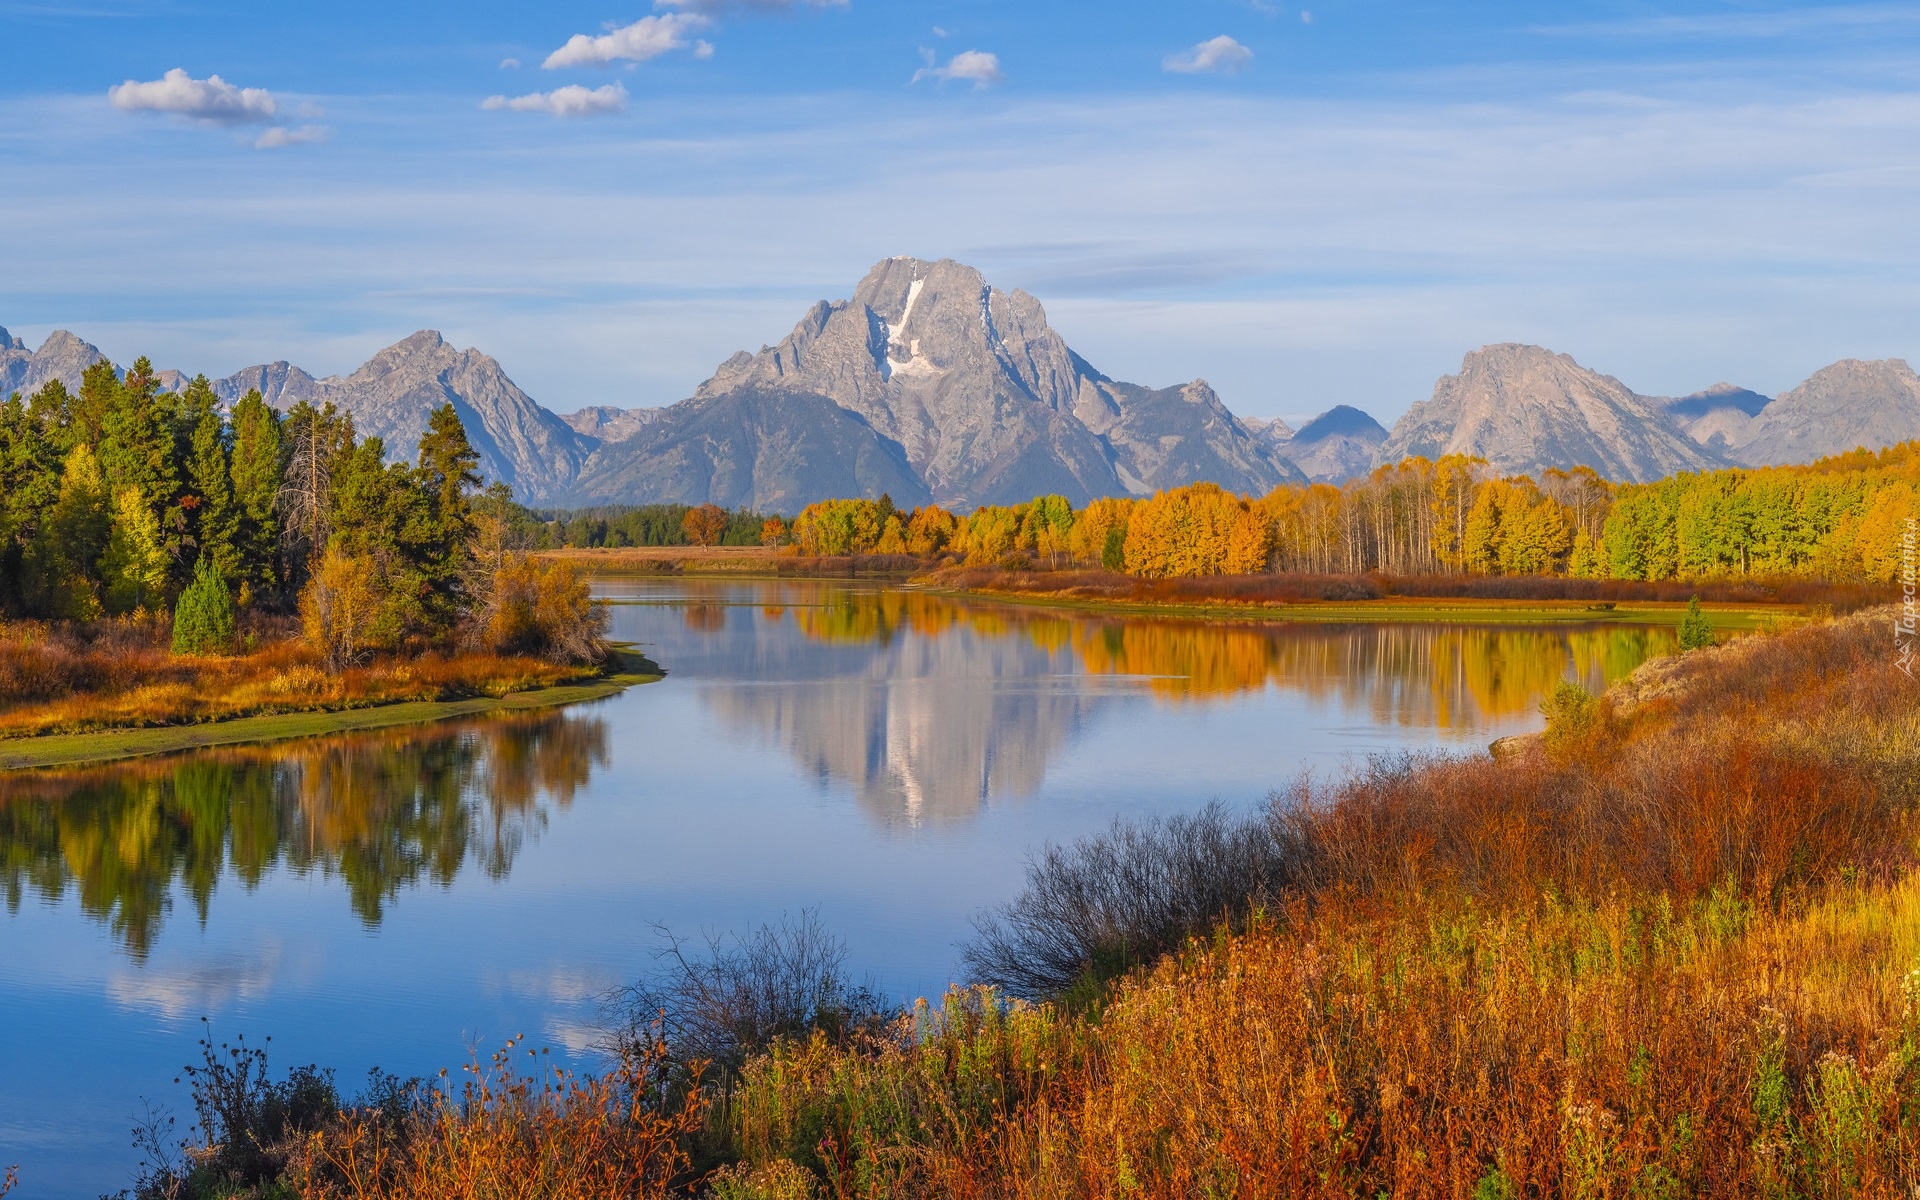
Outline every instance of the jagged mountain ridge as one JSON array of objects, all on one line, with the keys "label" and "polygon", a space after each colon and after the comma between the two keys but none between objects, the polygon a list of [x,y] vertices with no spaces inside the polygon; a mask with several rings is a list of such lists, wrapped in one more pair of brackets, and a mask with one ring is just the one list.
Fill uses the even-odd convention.
[{"label": "jagged mountain ridge", "polygon": [[1830,365],[1760,409],[1728,452],[1738,463],[1754,466],[1802,462],[1863,447],[1873,451],[1920,436],[1920,379],[1904,359],[1866,361],[1849,359]]},{"label": "jagged mountain ridge", "polygon": [[215,392],[230,404],[250,389],[258,389],[270,404],[283,410],[303,400],[318,404],[331,402],[352,415],[359,434],[380,436],[395,457],[409,458],[425,431],[431,410],[451,401],[460,416],[488,479],[509,481],[522,498],[541,500],[570,484],[596,442],[581,437],[559,417],[536,403],[507,376],[497,361],[475,349],[457,350],[436,331],[424,330],[380,351],[349,376],[317,378],[285,361],[246,368],[214,383]]},{"label": "jagged mountain ridge", "polygon": [[[663,410],[630,438],[602,446],[590,459],[570,497],[577,503],[604,503],[616,497],[664,498],[665,489],[706,484],[711,502],[787,508],[831,493],[812,493],[794,458],[805,457],[822,474],[854,479],[871,496],[903,460],[922,485],[915,491],[956,509],[1017,502],[1045,493],[1060,493],[1079,505],[1096,496],[1138,494],[1207,478],[1237,491],[1263,492],[1299,473],[1271,453],[1202,380],[1164,390],[1112,381],[1071,351],[1030,294],[993,289],[977,271],[958,262],[893,258],[875,265],[848,300],[816,303],[780,344],[732,356],[687,400]],[[769,426],[764,419],[778,406],[806,408],[812,424]],[[825,399],[833,410],[803,402],[801,396]]]},{"label": "jagged mountain ridge", "polygon": [[1582,367],[1570,357],[1535,346],[1508,343],[1484,347],[1465,356],[1460,373],[1441,378],[1430,400],[1414,404],[1379,449],[1378,461],[1389,462],[1413,455],[1435,458],[1452,453],[1484,457],[1492,468],[1503,473],[1528,473],[1550,468],[1591,467],[1604,477],[1623,482],[1645,482],[1681,471],[1710,469],[1728,464],[1723,458],[1695,442],[1675,422],[1660,401],[1634,393],[1617,380]]}]

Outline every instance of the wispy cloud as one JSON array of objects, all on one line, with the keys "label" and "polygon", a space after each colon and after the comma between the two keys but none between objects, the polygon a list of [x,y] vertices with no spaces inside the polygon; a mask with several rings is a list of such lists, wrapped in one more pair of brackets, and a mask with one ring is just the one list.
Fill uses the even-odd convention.
[{"label": "wispy cloud", "polygon": [[504,70],[509,69],[517,69],[521,67],[521,62],[518,58],[512,57],[502,58],[499,64],[499,68]]},{"label": "wispy cloud", "polygon": [[127,112],[151,111],[175,114],[199,121],[222,124],[267,123],[273,120],[278,110],[276,99],[265,89],[236,87],[214,74],[203,80],[194,79],[184,69],[176,68],[168,71],[158,80],[143,82],[129,80],[108,89],[109,98],[114,107]]},{"label": "wispy cloud", "polygon": [[481,105],[482,109],[543,113],[558,117],[580,117],[611,114],[624,111],[629,96],[622,84],[616,82],[592,90],[580,85],[571,85],[543,93],[537,92],[513,98],[497,95],[487,98]]},{"label": "wispy cloud", "polygon": [[265,130],[253,144],[255,149],[274,149],[306,144],[316,144],[330,140],[332,133],[331,128],[317,124],[307,124],[296,127],[275,126]]},{"label": "wispy cloud", "polygon": [[946,65],[938,65],[931,52],[925,52],[927,65],[915,73],[912,81],[932,80],[940,82],[964,81],[972,83],[976,89],[990,87],[1003,81],[1005,77],[996,54],[974,50],[957,53]]},{"label": "wispy cloud", "polygon": [[1254,52],[1230,36],[1222,35],[1197,44],[1189,49],[1169,56],[1163,60],[1163,69],[1169,72],[1189,74],[1208,73],[1236,74],[1252,61]]},{"label": "wispy cloud", "polygon": [[699,12],[669,12],[643,17],[629,25],[614,28],[599,36],[576,34],[546,58],[542,65],[546,69],[610,65],[617,61],[644,62],[676,50],[692,48],[697,52],[707,44],[695,41],[690,35],[710,25],[709,18]]}]

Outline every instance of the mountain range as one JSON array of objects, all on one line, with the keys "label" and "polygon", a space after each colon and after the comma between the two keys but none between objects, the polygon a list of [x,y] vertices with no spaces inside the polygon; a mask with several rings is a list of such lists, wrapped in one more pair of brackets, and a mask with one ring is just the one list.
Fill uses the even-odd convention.
[{"label": "mountain range", "polygon": [[[1476,350],[1388,430],[1360,409],[1339,404],[1301,426],[1235,416],[1204,380],[1158,389],[1108,378],[1070,348],[1032,295],[993,288],[977,270],[956,262],[895,258],[876,264],[847,300],[817,302],[780,343],[732,355],[687,400],[662,408],[589,407],[561,416],[535,402],[487,355],[423,330],[383,350],[350,375],[319,378],[285,361],[249,367],[212,383],[227,403],[255,387],[276,407],[331,402],[353,414],[359,432],[381,436],[395,456],[410,455],[434,406],[454,404],[490,478],[510,482],[523,501],[558,506],[686,501],[791,513],[822,497],[890,494],[902,506],[934,502],[960,510],[1058,492],[1078,506],[1097,496],[1141,494],[1203,480],[1257,495],[1283,482],[1340,482],[1407,455],[1474,454],[1505,474],[1589,466],[1611,480],[1641,482],[1679,471],[1788,463],[1920,437],[1920,377],[1902,360],[1836,362],[1776,399],[1725,382],[1681,398],[1647,396],[1543,347],[1501,343]],[[102,353],[72,333],[58,330],[34,351],[0,328],[0,396],[61,378],[71,389]],[[156,376],[170,390],[185,387],[187,376],[171,369]]]}]

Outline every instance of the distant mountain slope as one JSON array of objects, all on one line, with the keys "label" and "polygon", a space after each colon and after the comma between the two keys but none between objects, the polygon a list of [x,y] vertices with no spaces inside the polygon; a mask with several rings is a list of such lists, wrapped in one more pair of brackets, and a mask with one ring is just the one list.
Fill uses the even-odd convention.
[{"label": "distant mountain slope", "polygon": [[452,402],[481,460],[481,471],[488,479],[508,481],[523,500],[544,500],[572,485],[592,446],[556,415],[538,405],[508,378],[496,360],[474,349],[457,350],[436,332],[425,329],[381,351],[349,376],[319,379],[285,362],[249,367],[215,383],[215,391],[228,403],[256,387],[273,406],[284,410],[301,401],[333,404],[350,413],[360,434],[381,436],[393,458],[411,459],[433,408]]},{"label": "distant mountain slope", "polygon": [[841,408],[825,397],[805,391],[739,389],[676,404],[630,439],[609,446],[618,453],[592,456],[572,495],[576,502],[627,503],[705,502],[791,514],[820,498],[890,495],[902,507],[927,503],[932,497],[897,444],[878,435],[859,415]]},{"label": "distant mountain slope", "polygon": [[16,390],[27,396],[51,380],[58,379],[71,391],[77,392],[86,369],[106,357],[99,349],[64,330],[52,332],[37,350],[29,352],[22,341],[0,329],[0,399]]},{"label": "distant mountain slope", "polygon": [[1347,405],[1339,405],[1317,416],[1276,446],[1277,451],[1290,460],[1314,482],[1342,483],[1347,479],[1367,475],[1376,463],[1379,450],[1390,434],[1371,415]]},{"label": "distant mountain slope", "polygon": [[1666,402],[1666,410],[1694,441],[1719,453],[1725,453],[1729,447],[1740,445],[1750,438],[1754,419],[1771,402],[1771,398],[1733,384],[1722,382],[1698,392]]},{"label": "distant mountain slope", "polygon": [[1643,482],[1683,470],[1700,470],[1725,465],[1725,461],[1689,438],[1658,401],[1633,393],[1616,379],[1583,368],[1569,357],[1535,346],[1501,343],[1466,355],[1460,374],[1442,377],[1429,401],[1416,403],[1396,425],[1377,456],[1384,463],[1414,454],[1432,458],[1447,454],[1480,455],[1497,471],[1519,473],[1584,465],[1615,481]]},{"label": "distant mountain slope", "polygon": [[[655,461],[696,423],[708,433],[698,456],[735,470],[756,463],[755,479],[781,480],[782,494],[804,501],[845,494],[827,480],[856,459],[870,475],[899,455],[933,500],[962,510],[1058,492],[1079,505],[1096,496],[1135,494],[1209,478],[1243,491],[1263,492],[1295,474],[1269,452],[1203,382],[1160,391],[1111,381],[1081,360],[1049,326],[1040,302],[1023,292],[1001,293],[963,263],[897,258],[877,263],[847,301],[817,303],[778,345],[731,357],[687,400],[666,410],[637,436],[597,449],[573,494],[578,502],[612,501],[644,474],[636,464]],[[798,396],[815,396],[860,419],[868,434],[838,428],[841,418],[816,404],[802,414],[836,428],[810,428],[784,420],[779,426],[796,445],[840,448],[819,478],[794,452],[761,436],[769,427],[759,420],[715,425],[698,415],[717,399],[733,397],[742,411],[768,414],[772,405],[798,406]],[[771,508],[772,493],[756,492],[752,503]],[[675,499],[719,501],[719,496],[686,493]]]},{"label": "distant mountain slope", "polygon": [[657,408],[641,408],[625,409],[607,406],[591,406],[569,414],[561,414],[560,419],[582,437],[591,438],[598,442],[618,442],[633,436],[645,426],[659,417],[664,410]]},{"label": "distant mountain slope", "polygon": [[1865,361],[1847,359],[1827,367],[1764,407],[1730,452],[1734,458],[1747,465],[1798,463],[1863,447],[1875,450],[1920,436],[1920,379],[1903,359]]}]

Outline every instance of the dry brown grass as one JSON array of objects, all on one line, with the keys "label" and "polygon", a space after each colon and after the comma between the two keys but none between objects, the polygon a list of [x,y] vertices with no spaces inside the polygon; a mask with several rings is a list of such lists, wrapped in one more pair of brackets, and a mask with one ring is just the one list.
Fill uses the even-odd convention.
[{"label": "dry brown grass", "polygon": [[272,713],[326,711],[403,701],[492,696],[575,681],[596,674],[593,668],[559,666],[532,657],[433,653],[385,658],[338,673],[326,672],[319,659],[279,626],[262,622],[253,629],[256,650],[223,658],[173,656],[164,626],[114,621],[83,626],[30,622],[0,624],[0,738],[193,723]]},{"label": "dry brown grass", "polygon": [[486,1062],[469,1064],[463,1083],[415,1092],[410,1110],[398,1116],[376,1109],[344,1111],[339,1121],[311,1134],[293,1154],[283,1179],[302,1200],[405,1198],[409,1200],[490,1200],[513,1197],[544,1200],[643,1200],[671,1195],[690,1164],[686,1146],[704,1120],[704,1104],[696,1086],[690,1093],[667,1082],[665,1048],[657,1042],[629,1046],[607,1072],[587,1078],[542,1062],[538,1054],[520,1050],[516,1040]]},{"label": "dry brown grass", "polygon": [[920,583],[945,589],[1029,595],[1134,604],[1235,605],[1383,599],[1387,597],[1500,601],[1635,602],[1683,603],[1696,594],[1706,603],[1826,606],[1836,612],[1847,613],[1892,599],[1892,588],[1867,584],[1833,584],[1797,578],[1676,581],[1587,580],[1556,577],[1321,575],[1287,573],[1148,580],[1095,569],[1017,570],[988,565],[940,568],[920,577]]}]

